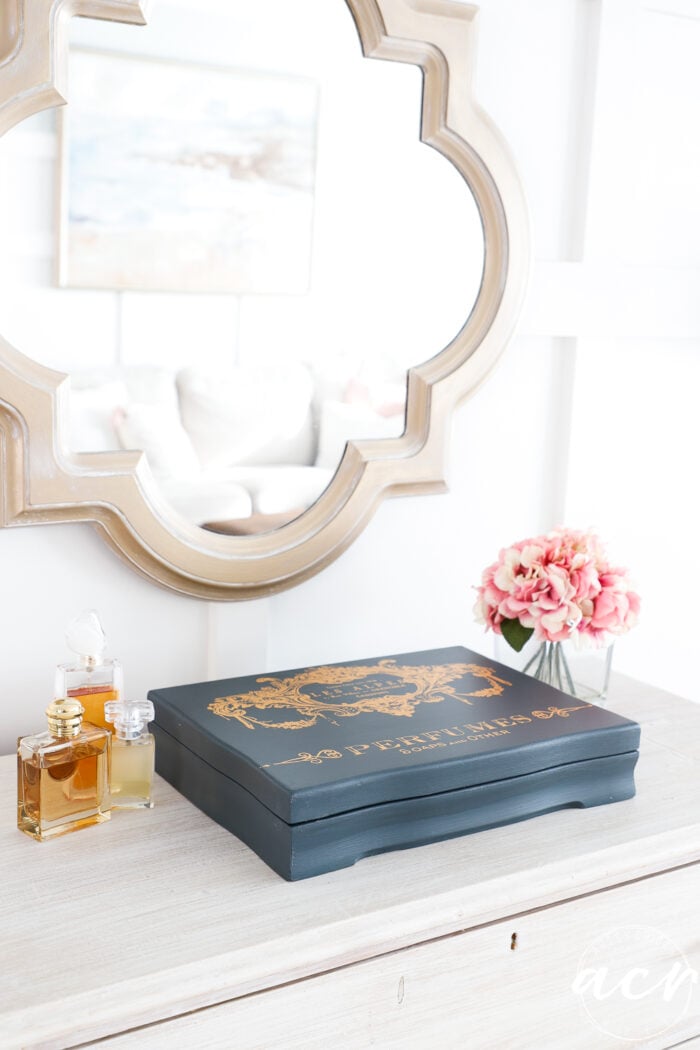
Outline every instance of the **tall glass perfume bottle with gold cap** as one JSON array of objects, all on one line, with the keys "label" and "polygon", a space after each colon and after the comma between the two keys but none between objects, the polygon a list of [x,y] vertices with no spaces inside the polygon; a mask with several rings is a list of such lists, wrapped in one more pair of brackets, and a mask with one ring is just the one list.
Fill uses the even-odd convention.
[{"label": "tall glass perfume bottle with gold cap", "polygon": [[148,701],[122,701],[107,702],[105,706],[105,717],[107,722],[114,723],[115,733],[112,742],[110,772],[110,788],[112,807],[117,808],[152,808],[152,789],[155,753],[155,738],[146,729],[147,723],[154,718],[154,706]]},{"label": "tall glass perfume bottle with gold cap", "polygon": [[18,740],[18,827],[22,831],[40,841],[109,819],[110,813],[108,770],[111,734],[105,729],[83,722],[83,707],[78,699],[60,697],[47,708],[48,731]]},{"label": "tall glass perfume bottle with gold cap", "polygon": [[54,696],[77,698],[85,709],[85,721],[107,729],[104,713],[104,703],[119,699],[122,687],[122,668],[117,660],[105,658],[106,638],[97,612],[89,609],[72,621],[66,630],[66,639],[69,647],[79,658],[74,662],[57,665]]}]

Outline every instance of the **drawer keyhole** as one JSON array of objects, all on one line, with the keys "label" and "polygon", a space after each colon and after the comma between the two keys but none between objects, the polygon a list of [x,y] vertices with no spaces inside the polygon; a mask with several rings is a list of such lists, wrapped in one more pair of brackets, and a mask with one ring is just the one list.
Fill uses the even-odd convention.
[{"label": "drawer keyhole", "polygon": [[513,952],[517,947],[517,940],[518,936],[516,931],[511,936],[510,948]]}]

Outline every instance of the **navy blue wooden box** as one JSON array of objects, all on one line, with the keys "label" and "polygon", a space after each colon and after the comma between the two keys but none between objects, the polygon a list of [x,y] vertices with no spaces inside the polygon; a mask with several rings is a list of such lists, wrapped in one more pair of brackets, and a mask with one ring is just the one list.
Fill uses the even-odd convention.
[{"label": "navy blue wooden box", "polygon": [[632,797],[640,734],[637,723],[567,695],[460,646],[425,652],[154,690],[148,694],[155,706],[156,770],[200,809],[240,838],[285,879],[296,880],[347,866],[367,855],[426,843],[527,818],[559,808],[599,805]]}]

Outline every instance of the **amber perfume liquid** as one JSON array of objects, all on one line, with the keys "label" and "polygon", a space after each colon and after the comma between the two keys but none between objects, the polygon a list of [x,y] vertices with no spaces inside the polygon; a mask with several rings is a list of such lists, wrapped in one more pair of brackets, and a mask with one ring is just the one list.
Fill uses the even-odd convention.
[{"label": "amber perfume liquid", "polygon": [[151,733],[144,733],[136,739],[121,739],[118,735],[113,738],[111,756],[110,779],[111,804],[116,808],[152,808],[152,788],[155,759],[155,740]]},{"label": "amber perfume liquid", "polygon": [[51,731],[21,739],[18,744],[18,828],[38,840],[44,840],[109,819],[108,760],[111,736],[108,731],[85,723],[74,737],[67,738],[57,737]]},{"label": "amber perfume liquid", "polygon": [[84,720],[88,722],[111,731],[109,726],[105,724],[104,709],[105,703],[118,699],[119,695],[118,691],[110,686],[100,685],[84,686],[67,690],[67,696],[80,700],[85,710]]},{"label": "amber perfume liquid", "polygon": [[114,660],[97,666],[69,665],[59,665],[56,672],[55,695],[67,697],[80,701],[85,711],[84,717],[85,721],[111,731],[105,720],[104,709],[105,703],[118,699],[120,694],[121,669]]}]

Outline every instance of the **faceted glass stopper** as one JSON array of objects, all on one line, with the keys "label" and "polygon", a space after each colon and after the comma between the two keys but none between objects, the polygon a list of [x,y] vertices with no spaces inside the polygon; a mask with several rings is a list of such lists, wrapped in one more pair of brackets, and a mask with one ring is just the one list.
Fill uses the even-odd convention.
[{"label": "faceted glass stopper", "polygon": [[105,720],[115,725],[117,735],[123,739],[135,739],[139,737],[145,728],[148,722],[154,718],[154,708],[151,701],[133,701],[118,700],[105,703]]},{"label": "faceted glass stopper", "polygon": [[66,640],[70,649],[75,653],[84,658],[93,660],[97,663],[101,662],[101,658],[106,645],[106,637],[97,612],[93,609],[84,612],[70,623],[66,632]]}]

